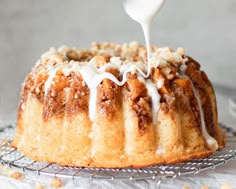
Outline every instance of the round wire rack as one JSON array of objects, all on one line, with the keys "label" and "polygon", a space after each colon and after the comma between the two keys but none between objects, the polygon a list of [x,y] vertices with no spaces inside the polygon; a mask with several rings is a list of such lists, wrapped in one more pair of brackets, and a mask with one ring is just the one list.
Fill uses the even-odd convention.
[{"label": "round wire rack", "polygon": [[29,171],[34,172],[40,175],[46,175],[56,177],[77,179],[80,178],[94,179],[115,180],[135,180],[133,181],[152,179],[154,180],[166,178],[174,178],[178,176],[190,174],[195,174],[201,171],[217,167],[226,163],[231,160],[235,159],[236,153],[236,132],[231,128],[224,126],[222,123],[221,126],[226,132],[227,136],[227,144],[225,148],[220,151],[215,152],[213,155],[207,158],[200,159],[196,159],[181,163],[169,165],[163,165],[147,167],[139,169],[131,168],[114,169],[96,168],[70,167],[66,167],[60,166],[56,164],[51,164],[43,162],[37,162],[29,158],[25,157],[22,153],[11,147],[11,142],[15,132],[16,128],[14,124],[12,124],[0,130],[0,163],[9,165],[8,166],[22,169],[24,171]]}]

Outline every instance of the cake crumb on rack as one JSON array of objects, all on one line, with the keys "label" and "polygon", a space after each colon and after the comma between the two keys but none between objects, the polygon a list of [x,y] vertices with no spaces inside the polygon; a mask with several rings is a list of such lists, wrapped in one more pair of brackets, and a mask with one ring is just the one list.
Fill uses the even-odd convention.
[{"label": "cake crumb on rack", "polygon": [[1,164],[0,165],[0,170],[2,175],[8,175],[12,172],[10,168],[8,166]]},{"label": "cake crumb on rack", "polygon": [[63,187],[63,184],[61,179],[56,177],[55,177],[51,179],[51,186],[55,188],[58,188]]},{"label": "cake crumb on rack", "polygon": [[22,179],[23,178],[23,174],[17,171],[14,172],[10,174],[10,178],[12,178],[18,180]]},{"label": "cake crumb on rack", "polygon": [[191,187],[189,186],[183,186],[183,188],[181,189],[191,189]]},{"label": "cake crumb on rack", "polygon": [[35,189],[45,189],[45,188],[42,184],[38,183],[36,183]]},{"label": "cake crumb on rack", "polygon": [[7,139],[4,139],[0,141],[0,144],[1,146],[9,142]]},{"label": "cake crumb on rack", "polygon": [[224,183],[221,187],[221,189],[232,189],[232,186],[230,184],[226,183]]}]

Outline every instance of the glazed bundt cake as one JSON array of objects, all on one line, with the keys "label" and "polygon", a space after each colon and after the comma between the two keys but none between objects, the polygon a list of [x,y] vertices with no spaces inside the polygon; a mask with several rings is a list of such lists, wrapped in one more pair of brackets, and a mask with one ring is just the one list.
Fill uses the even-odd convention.
[{"label": "glazed bundt cake", "polygon": [[81,49],[62,47],[57,50],[53,48],[44,54],[26,77],[21,94],[18,113],[17,131],[12,145],[28,157],[38,161],[45,161],[70,166],[117,168],[130,166],[138,167],[179,162],[195,158],[201,158],[209,156],[216,150],[223,148],[225,144],[225,136],[218,124],[216,100],[213,88],[205,73],[200,70],[200,65],[194,60],[184,54],[184,50],[180,47],[176,52],[169,48],[158,48],[152,45],[152,57],[150,61],[150,72],[148,76],[145,47],[136,43],[124,44],[94,43],[90,49]]}]

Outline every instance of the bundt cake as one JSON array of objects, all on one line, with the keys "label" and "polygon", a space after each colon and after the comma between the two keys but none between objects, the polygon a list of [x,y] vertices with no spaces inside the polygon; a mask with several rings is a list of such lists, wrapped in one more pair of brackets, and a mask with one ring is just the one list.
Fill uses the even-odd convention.
[{"label": "bundt cake", "polygon": [[223,148],[225,144],[225,136],[218,124],[216,100],[213,88],[205,73],[200,70],[200,65],[193,59],[185,55],[184,51],[181,47],[175,51],[169,48],[158,48],[152,45],[152,57],[150,61],[150,75],[147,74],[146,47],[133,42],[128,44],[93,43],[90,49],[81,49],[62,47],[57,50],[52,48],[42,56],[27,76],[23,85],[18,111],[17,130],[12,145],[26,156],[38,161],[44,161],[69,166],[114,168],[127,167],[141,167],[153,165],[180,162],[194,158],[201,158],[209,156],[216,150]]}]

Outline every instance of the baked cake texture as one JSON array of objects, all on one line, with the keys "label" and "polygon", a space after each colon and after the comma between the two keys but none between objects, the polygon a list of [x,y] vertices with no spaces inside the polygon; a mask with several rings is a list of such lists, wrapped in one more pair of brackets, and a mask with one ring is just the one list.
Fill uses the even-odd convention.
[{"label": "baked cake texture", "polygon": [[150,74],[146,76],[147,70],[146,51],[145,47],[134,42],[129,44],[93,43],[91,48],[85,49],[62,47],[57,50],[52,48],[42,56],[27,76],[23,85],[18,111],[17,130],[12,145],[28,157],[38,161],[43,161],[71,166],[117,168],[126,167],[141,167],[153,165],[180,162],[194,158],[201,158],[209,156],[215,151],[225,147],[225,135],[218,124],[216,100],[213,88],[206,74],[200,70],[200,64],[186,55],[181,47],[175,51],[169,48],[158,48],[152,45],[152,53]]}]

